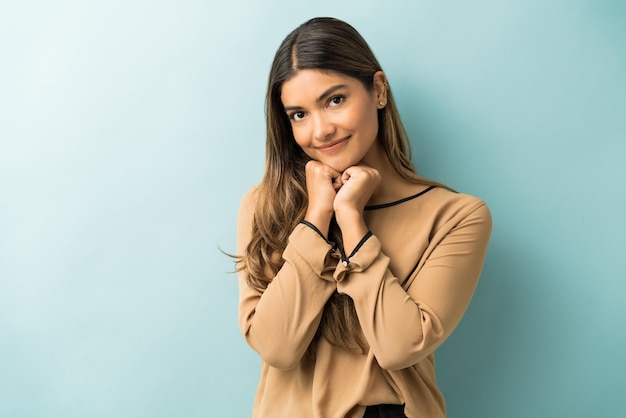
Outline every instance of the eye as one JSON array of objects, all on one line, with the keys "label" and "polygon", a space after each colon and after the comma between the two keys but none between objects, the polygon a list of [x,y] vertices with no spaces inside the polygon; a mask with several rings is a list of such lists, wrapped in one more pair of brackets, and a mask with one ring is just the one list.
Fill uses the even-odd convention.
[{"label": "eye", "polygon": [[333,96],[329,101],[329,106],[337,106],[341,104],[345,100],[345,96],[341,95],[337,95],[339,96]]},{"label": "eye", "polygon": [[289,118],[294,121],[299,121],[303,119],[305,115],[305,113],[301,111],[296,111],[298,112],[294,112],[289,115]]}]

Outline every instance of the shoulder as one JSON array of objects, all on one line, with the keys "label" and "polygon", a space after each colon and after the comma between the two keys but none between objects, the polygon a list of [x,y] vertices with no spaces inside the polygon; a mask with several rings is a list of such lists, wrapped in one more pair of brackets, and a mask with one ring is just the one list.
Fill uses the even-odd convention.
[{"label": "shoulder", "polygon": [[438,188],[432,191],[431,201],[432,209],[437,213],[440,226],[446,225],[447,228],[455,228],[461,225],[465,226],[472,225],[489,235],[492,227],[492,221],[491,212],[486,202],[480,198],[468,194],[456,192],[442,188]]},{"label": "shoulder", "polygon": [[239,207],[239,216],[240,222],[244,221],[251,224],[254,214],[259,195],[259,186],[255,185],[246,192],[243,196],[240,202]]},{"label": "shoulder", "polygon": [[240,202],[240,209],[243,208],[247,208],[251,206],[254,207],[258,199],[259,191],[259,185],[255,185],[246,191],[246,192],[243,196]]},{"label": "shoulder", "polygon": [[239,254],[244,254],[246,246],[247,246],[251,239],[255,212],[258,193],[258,185],[248,190],[244,195],[240,203],[238,215],[238,250]]},{"label": "shoulder", "polygon": [[435,187],[434,189],[424,195],[424,200],[427,205],[446,211],[471,211],[481,207],[487,207],[486,202],[478,197],[460,192],[456,192],[442,187]]},{"label": "shoulder", "polygon": [[434,215],[436,220],[435,222],[441,226],[445,223],[450,227],[462,222],[473,222],[478,221],[485,224],[490,229],[492,220],[489,208],[485,201],[477,197],[468,194],[456,192],[440,187],[436,188],[425,194],[423,199],[424,209]]}]

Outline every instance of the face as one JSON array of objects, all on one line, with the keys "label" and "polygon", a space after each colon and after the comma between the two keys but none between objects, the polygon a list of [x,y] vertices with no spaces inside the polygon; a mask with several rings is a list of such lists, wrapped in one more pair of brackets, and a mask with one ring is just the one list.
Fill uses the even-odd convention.
[{"label": "face", "polygon": [[316,70],[306,69],[299,71],[282,85],[281,100],[291,124],[294,137],[297,143],[308,156],[327,165],[340,172],[361,162],[368,165],[367,160],[375,160],[375,154],[382,152],[377,145],[378,121],[377,110],[383,107],[379,102],[386,102],[385,79],[383,72],[377,72],[374,76],[374,88],[370,91],[357,79],[337,73],[329,73]]}]

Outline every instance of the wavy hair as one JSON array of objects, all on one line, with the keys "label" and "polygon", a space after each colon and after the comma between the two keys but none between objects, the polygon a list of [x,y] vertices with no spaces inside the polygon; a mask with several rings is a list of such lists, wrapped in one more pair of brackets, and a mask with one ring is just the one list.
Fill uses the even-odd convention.
[{"label": "wavy hair", "polygon": [[[374,74],[382,69],[367,43],[353,27],[343,21],[332,18],[314,18],[304,23],[289,34],[282,42],[275,55],[270,71],[266,99],[266,162],[264,175],[257,191],[257,198],[252,228],[252,238],[247,247],[246,253],[238,258],[238,269],[246,272],[248,285],[260,291],[264,290],[284,263],[281,255],[287,244],[288,237],[299,222],[303,220],[308,202],[305,180],[305,164],[310,159],[297,144],[281,100],[282,85],[302,69],[312,69],[345,75],[359,80],[369,92],[373,89]],[[388,88],[386,106],[378,111],[378,138],[393,167],[401,177],[412,182],[427,185],[441,185],[419,176],[411,160],[410,145],[392,94]],[[314,342],[323,335],[331,344],[351,350],[363,351],[366,345],[352,299],[335,291],[326,304]],[[331,222],[329,240],[341,243],[341,233],[336,223]]]}]

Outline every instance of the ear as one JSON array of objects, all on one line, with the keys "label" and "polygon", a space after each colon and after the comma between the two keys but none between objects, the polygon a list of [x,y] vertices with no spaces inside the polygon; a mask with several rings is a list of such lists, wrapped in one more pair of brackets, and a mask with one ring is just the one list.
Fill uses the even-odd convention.
[{"label": "ear", "polygon": [[373,77],[373,87],[378,109],[381,109],[385,107],[387,103],[387,99],[388,85],[387,80],[385,74],[381,71],[377,71]]}]

